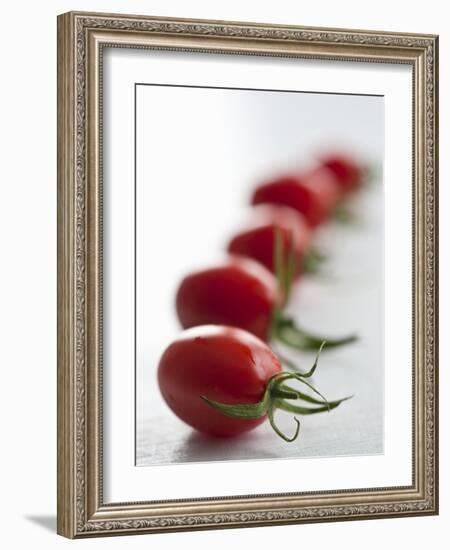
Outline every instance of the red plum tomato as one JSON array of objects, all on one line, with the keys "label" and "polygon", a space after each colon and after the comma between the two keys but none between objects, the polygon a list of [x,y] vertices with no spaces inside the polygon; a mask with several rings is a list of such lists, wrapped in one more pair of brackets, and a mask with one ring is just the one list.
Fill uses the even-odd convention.
[{"label": "red plum tomato", "polygon": [[266,341],[270,338],[271,325],[274,308],[281,303],[281,297],[277,281],[273,274],[263,266],[257,262],[248,258],[231,255],[228,259],[213,267],[200,270],[187,275],[181,282],[176,295],[176,309],[179,320],[183,328],[212,324],[217,325],[225,325],[241,328]]},{"label": "red plum tomato", "polygon": [[300,275],[303,256],[311,241],[311,231],[303,216],[292,208],[281,206],[261,204],[252,208],[249,221],[230,241],[228,245],[228,252],[252,258],[262,264],[268,269],[274,273],[276,272],[275,259],[274,255],[276,238],[276,232],[279,231],[281,240],[282,252],[282,257],[287,258],[291,248],[295,263],[294,272],[296,276]]},{"label": "red plum tomato", "polygon": [[322,158],[322,165],[329,169],[334,175],[339,185],[344,192],[347,192],[359,187],[362,182],[363,176],[363,170],[359,163],[358,163],[349,156],[344,154],[339,154],[331,154]]},{"label": "red plum tomato", "polygon": [[259,402],[262,398],[270,378],[281,372],[282,368],[278,358],[264,342],[245,331],[237,328],[221,326],[203,326],[184,331],[164,352],[158,365],[158,381],[161,393],[170,409],[182,420],[195,429],[208,435],[224,437],[235,436],[253,429],[265,420],[266,416],[249,419],[230,417],[210,407],[200,396],[227,404],[251,404]]},{"label": "red plum tomato", "polygon": [[321,167],[309,171],[302,174],[295,173],[282,176],[261,185],[255,191],[252,198],[252,204],[259,204],[268,203],[282,205],[290,207],[301,213],[312,227],[319,225],[328,219],[341,197],[342,193],[331,170]]}]

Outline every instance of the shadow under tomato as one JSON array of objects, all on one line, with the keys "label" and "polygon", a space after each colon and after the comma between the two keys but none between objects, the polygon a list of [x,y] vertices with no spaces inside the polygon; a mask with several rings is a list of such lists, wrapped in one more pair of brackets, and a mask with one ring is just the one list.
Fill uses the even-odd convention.
[{"label": "shadow under tomato", "polygon": [[[233,437],[217,437],[209,436],[193,430],[189,434],[176,448],[175,453],[179,461],[193,462],[214,461],[222,461],[231,459],[246,460],[254,459],[254,444],[264,436],[264,428],[260,427],[251,432],[247,432]],[[260,452],[258,454],[258,458],[272,458],[271,452]]]}]

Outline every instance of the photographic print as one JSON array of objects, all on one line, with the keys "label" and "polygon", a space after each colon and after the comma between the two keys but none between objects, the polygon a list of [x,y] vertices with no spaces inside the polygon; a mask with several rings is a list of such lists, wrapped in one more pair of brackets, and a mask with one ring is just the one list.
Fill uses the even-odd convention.
[{"label": "photographic print", "polygon": [[[383,419],[384,349],[383,342],[384,216],[383,190],[384,114],[382,96],[303,92],[299,90],[269,90],[158,85],[137,82],[135,94],[136,140],[136,464],[143,465],[226,460],[377,454],[383,452]],[[249,411],[249,418],[236,406],[261,403],[266,391],[273,394],[260,412]],[[317,360],[317,367],[312,375],[305,377]],[[222,409],[206,399],[229,406]]]}]

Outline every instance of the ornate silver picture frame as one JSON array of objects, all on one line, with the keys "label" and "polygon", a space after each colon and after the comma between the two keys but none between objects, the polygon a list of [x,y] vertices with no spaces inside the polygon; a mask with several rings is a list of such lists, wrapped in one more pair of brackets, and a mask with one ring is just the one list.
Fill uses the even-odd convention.
[{"label": "ornate silver picture frame", "polygon": [[[110,535],[363,519],[438,514],[438,507],[438,113],[438,36],[365,31],[105,14],[71,12],[58,16],[58,533],[69,538]],[[412,202],[412,312],[405,312],[405,323],[412,323],[411,361],[412,429],[411,484],[398,486],[349,488],[296,492],[263,492],[259,494],[209,497],[154,499],[150,486],[146,501],[105,502],[103,381],[104,377],[103,346],[103,191],[102,118],[103,56],[106,48],[137,48],[147,51],[170,51],[195,52],[200,55],[220,54],[271,57],[275,62],[284,58],[406,65],[412,68],[412,106],[411,194],[404,199]]]}]

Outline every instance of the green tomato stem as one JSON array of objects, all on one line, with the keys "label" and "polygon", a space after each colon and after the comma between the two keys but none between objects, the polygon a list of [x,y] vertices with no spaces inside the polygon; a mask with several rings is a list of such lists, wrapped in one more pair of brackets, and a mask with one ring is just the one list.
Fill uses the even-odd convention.
[{"label": "green tomato stem", "polygon": [[286,345],[295,349],[306,351],[313,351],[319,347],[325,341],[327,345],[327,349],[339,347],[354,342],[359,338],[356,334],[352,334],[338,338],[333,338],[322,335],[318,335],[308,331],[298,326],[292,318],[284,317],[279,313],[274,316],[274,321],[272,327],[272,337]]},{"label": "green tomato stem", "polygon": [[[323,343],[312,366],[308,372],[302,374],[297,372],[281,372],[270,378],[261,401],[253,404],[231,404],[221,403],[204,396],[200,396],[208,405],[225,415],[230,417],[250,420],[267,416],[272,428],[278,436],[288,442],[292,442],[298,437],[300,429],[300,423],[295,416],[296,429],[293,436],[288,436],[281,431],[275,421],[275,411],[278,409],[295,414],[308,415],[332,410],[351,397],[328,402],[324,396],[307,381],[317,368],[320,354],[323,347]],[[285,384],[290,380],[297,381],[304,384],[320,397],[320,401]],[[301,401],[320,406],[310,407],[291,403],[291,401]]]},{"label": "green tomato stem", "polygon": [[293,319],[284,315],[284,309],[289,300],[295,275],[296,263],[294,250],[292,240],[292,234],[290,237],[287,254],[287,256],[284,251],[281,231],[277,228],[275,234],[274,257],[274,261],[276,276],[282,298],[272,313],[271,332],[271,336],[273,340],[277,340],[290,347],[298,350],[307,351],[314,351],[326,340],[328,349],[348,344],[353,342],[358,339],[355,334],[348,335],[341,338],[329,338],[325,336],[312,333],[297,325]]}]

